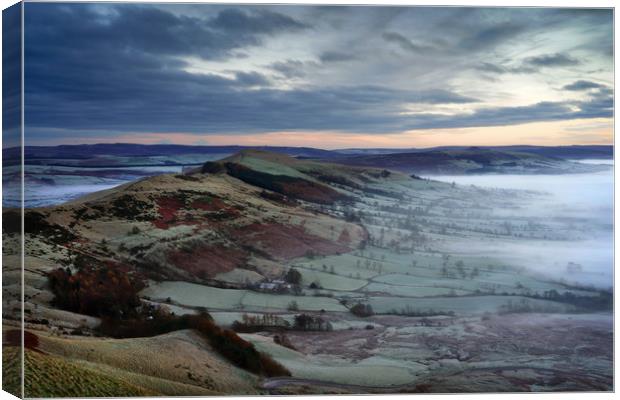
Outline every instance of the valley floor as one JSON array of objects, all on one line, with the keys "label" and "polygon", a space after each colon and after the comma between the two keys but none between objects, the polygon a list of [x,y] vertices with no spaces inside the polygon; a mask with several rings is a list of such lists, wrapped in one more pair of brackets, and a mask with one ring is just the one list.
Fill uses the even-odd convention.
[{"label": "valley floor", "polygon": [[[30,210],[26,216],[32,223],[26,234],[25,286],[22,294],[18,233],[5,230],[3,237],[3,312],[5,337],[13,335],[21,316],[20,300],[23,293],[26,330],[36,337],[26,350],[27,396],[65,396],[172,395],[439,392],[598,391],[613,390],[613,337],[612,290],[573,283],[606,280],[587,264],[556,263],[565,280],[544,274],[545,264],[509,257],[505,254],[536,242],[543,248],[557,243],[578,246],[582,240],[611,229],[607,221],[592,221],[564,206],[550,207],[554,200],[534,192],[464,186],[415,178],[383,170],[360,170],[252,152],[229,158],[225,163],[207,163],[210,172],[152,177],[53,207]],[[178,316],[207,310],[219,327],[230,328],[240,321],[263,318],[282,324],[243,331],[240,336],[287,368],[293,376],[265,378],[234,366],[194,331],[184,330],[126,340],[99,336],[100,318],[60,309],[48,279],[50,271],[69,271],[69,280],[88,268],[111,277],[139,276],[147,286],[136,293],[140,310],[165,310]],[[19,382],[13,370],[19,353],[9,344],[3,353],[5,382]],[[320,319],[325,329],[311,331],[295,324],[300,315]],[[274,290],[292,269],[298,273],[298,282],[280,291]],[[353,312],[356,305],[368,311],[366,316]],[[607,256],[607,248],[599,247],[594,255]],[[543,198],[547,206],[530,212]],[[275,342],[285,334],[287,347]]]}]

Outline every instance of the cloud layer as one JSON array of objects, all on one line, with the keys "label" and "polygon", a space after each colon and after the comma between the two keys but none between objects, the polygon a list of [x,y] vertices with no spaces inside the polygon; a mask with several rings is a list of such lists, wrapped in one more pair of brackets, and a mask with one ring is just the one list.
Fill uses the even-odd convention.
[{"label": "cloud layer", "polygon": [[78,4],[27,3],[25,18],[26,128],[40,139],[60,130],[83,136],[130,132],[210,134],[241,134],[290,130],[386,133],[417,129],[511,125],[532,122],[611,117],[613,112],[612,71],[612,14],[610,10],[347,7],[180,5]]}]

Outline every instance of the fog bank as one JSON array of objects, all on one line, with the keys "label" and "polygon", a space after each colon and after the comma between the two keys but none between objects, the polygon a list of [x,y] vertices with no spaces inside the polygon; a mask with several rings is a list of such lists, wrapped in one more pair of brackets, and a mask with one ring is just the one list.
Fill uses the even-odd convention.
[{"label": "fog bank", "polygon": [[[481,175],[459,176],[433,176],[432,179],[464,185],[475,185],[481,187],[528,190],[542,193],[532,201],[528,201],[520,211],[511,217],[530,217],[540,222],[546,223],[563,234],[570,233],[576,240],[538,240],[514,238],[493,239],[482,242],[464,239],[458,242],[452,242],[448,245],[453,251],[475,255],[487,255],[506,260],[513,264],[520,265],[555,279],[561,279],[573,284],[592,285],[606,289],[613,285],[613,168],[606,171],[584,174],[550,175]],[[580,264],[581,271],[568,271],[568,263]],[[499,210],[494,215],[510,216],[510,212]],[[610,160],[597,160],[602,163],[609,163]],[[593,164],[596,160],[585,160]]]}]

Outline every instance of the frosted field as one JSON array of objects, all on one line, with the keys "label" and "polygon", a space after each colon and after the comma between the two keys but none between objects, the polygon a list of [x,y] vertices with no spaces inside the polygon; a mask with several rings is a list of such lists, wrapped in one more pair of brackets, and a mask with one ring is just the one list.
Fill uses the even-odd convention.
[{"label": "frosted field", "polygon": [[371,283],[363,288],[364,292],[381,292],[390,295],[414,297],[441,296],[455,295],[458,296],[471,294],[473,292],[464,290],[437,287],[413,286],[398,285],[377,283]]},{"label": "frosted field", "polygon": [[323,310],[327,311],[346,312],[346,308],[339,303],[336,299],[324,297],[281,295],[261,293],[244,290],[223,289],[184,282],[165,281],[160,283],[153,284],[141,292],[141,296],[146,296],[157,301],[162,301],[169,297],[174,302],[182,306],[195,307],[205,307],[210,310],[240,310],[255,311],[286,310],[289,304],[295,300],[300,310],[317,311]]},{"label": "frosted field", "polygon": [[369,301],[376,313],[387,313],[393,310],[399,311],[408,307],[416,311],[422,311],[453,312],[459,315],[467,315],[478,314],[488,312],[494,313],[499,311],[501,306],[506,305],[511,301],[516,305],[525,300],[530,306],[539,308],[543,312],[565,312],[571,310],[572,307],[559,303],[543,300],[534,299],[516,296],[470,296],[472,297],[444,298],[422,298],[398,297],[370,297]]},{"label": "frosted field", "polygon": [[337,299],[325,297],[297,296],[285,295],[275,295],[252,292],[247,292],[242,299],[243,308],[252,310],[261,309],[269,309],[286,310],[289,304],[294,301],[296,301],[300,310],[315,311],[326,310],[324,311],[345,312],[349,311],[345,307],[340,304]]},{"label": "frosted field", "polygon": [[361,278],[370,278],[378,275],[378,273],[363,267],[358,267],[355,263],[359,260],[362,264],[367,258],[359,257],[351,253],[347,254],[322,257],[316,260],[311,260],[306,258],[295,260],[294,265],[309,269],[309,270],[322,271],[322,265],[326,265],[329,271],[329,266],[334,266],[334,269],[337,274],[348,277],[350,275],[356,277],[358,273]]},{"label": "frosted field", "polygon": [[197,307],[205,307],[217,309],[228,309],[233,310],[239,308],[241,300],[246,291],[239,290],[230,290],[183,282],[164,281],[159,283],[152,284],[141,292],[141,296],[147,296],[154,300],[162,301],[169,297],[174,302],[182,306]]},{"label": "frosted field", "polygon": [[318,282],[322,288],[340,291],[353,291],[359,289],[368,283],[366,280],[356,279],[340,275],[322,272],[305,268],[300,268],[299,271],[303,275],[302,283],[305,285],[309,285],[314,282]]},{"label": "frosted field", "polygon": [[259,282],[263,277],[256,272],[244,269],[236,269],[225,273],[216,274],[215,279],[226,282],[241,284],[248,283],[254,283]]},{"label": "frosted field", "polygon": [[378,356],[368,358],[355,363],[335,356],[323,355],[309,356],[274,344],[271,338],[266,338],[262,336],[253,334],[242,334],[243,338],[253,343],[259,351],[267,352],[289,369],[295,377],[348,384],[368,386],[388,386],[410,383],[417,372],[426,369],[422,365],[411,362],[404,362]]}]

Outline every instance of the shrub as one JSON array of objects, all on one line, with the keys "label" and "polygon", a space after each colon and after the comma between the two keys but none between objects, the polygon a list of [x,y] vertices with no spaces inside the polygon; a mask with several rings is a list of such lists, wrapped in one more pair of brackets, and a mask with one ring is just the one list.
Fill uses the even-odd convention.
[{"label": "shrub", "polygon": [[300,284],[302,279],[302,275],[298,270],[294,268],[290,268],[287,272],[284,278],[286,282],[290,283],[291,284],[298,285]]},{"label": "shrub", "polygon": [[290,302],[287,307],[287,310],[292,311],[298,311],[299,309],[298,303],[294,300]]},{"label": "shrub", "polygon": [[267,355],[256,350],[253,344],[241,338],[232,330],[223,329],[215,324],[211,316],[207,312],[196,315],[175,316],[171,314],[160,314],[151,319],[116,320],[109,318],[103,319],[102,323],[98,329],[103,334],[117,338],[141,337],[158,335],[182,329],[194,329],[207,339],[213,348],[220,354],[236,366],[259,375],[270,377],[277,376],[291,376],[290,371]]},{"label": "shrub", "polygon": [[318,280],[314,280],[309,286],[310,289],[321,289],[322,287],[319,281]]},{"label": "shrub", "polygon": [[374,315],[374,312],[370,304],[365,304],[359,303],[350,308],[350,312],[356,316],[364,318],[364,317],[368,317]]},{"label": "shrub", "polygon": [[127,194],[125,194],[112,201],[112,207],[109,212],[116,217],[139,221],[147,221],[151,219],[148,214],[149,210],[152,208],[150,204],[144,201],[139,200],[132,196]]}]

